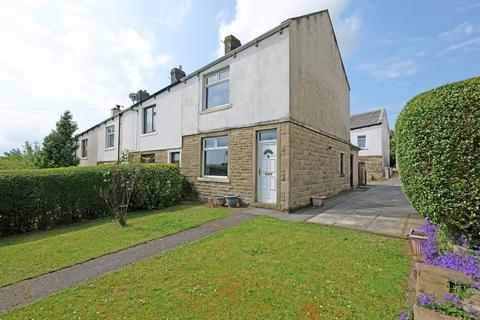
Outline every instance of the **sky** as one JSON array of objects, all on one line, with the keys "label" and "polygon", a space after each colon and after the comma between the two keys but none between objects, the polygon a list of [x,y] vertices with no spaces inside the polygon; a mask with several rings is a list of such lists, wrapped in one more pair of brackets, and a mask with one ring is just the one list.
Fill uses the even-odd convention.
[{"label": "sky", "polygon": [[131,104],[127,94],[143,89],[153,93],[169,83],[169,72],[172,67],[182,65],[187,74],[209,63],[221,54],[224,36],[231,33],[245,43],[277,25],[287,18],[329,8],[351,88],[351,114],[382,108],[386,108],[391,130],[404,104],[417,94],[443,84],[480,75],[480,0],[406,0],[402,1],[332,0],[299,0],[291,1],[257,0],[179,0],[175,1],[91,0],[18,0],[0,1],[0,153],[19,147],[26,141],[39,141],[54,128],[56,122],[65,110],[70,110],[81,131],[105,119],[116,104],[127,106]]}]

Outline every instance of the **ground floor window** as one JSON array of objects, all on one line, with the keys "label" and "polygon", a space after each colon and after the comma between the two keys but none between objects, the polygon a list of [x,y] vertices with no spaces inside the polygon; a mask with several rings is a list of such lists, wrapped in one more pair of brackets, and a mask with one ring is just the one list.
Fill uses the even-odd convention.
[{"label": "ground floor window", "polygon": [[169,153],[169,162],[178,166],[180,166],[180,151],[174,151]]},{"label": "ground floor window", "polygon": [[203,161],[203,176],[228,176],[228,147],[229,141],[228,136],[223,136],[221,137],[207,138],[203,139],[202,147]]},{"label": "ground floor window", "polygon": [[155,163],[155,154],[151,153],[153,154],[142,154],[141,157],[141,163]]},{"label": "ground floor window", "polygon": [[344,176],[344,153],[340,153],[340,176]]}]

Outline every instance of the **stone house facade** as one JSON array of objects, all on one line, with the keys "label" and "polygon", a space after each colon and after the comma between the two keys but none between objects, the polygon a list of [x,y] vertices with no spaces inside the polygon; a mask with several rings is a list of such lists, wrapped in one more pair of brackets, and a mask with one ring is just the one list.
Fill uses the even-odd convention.
[{"label": "stone house facade", "polygon": [[[80,146],[78,153],[82,165],[91,165],[106,159],[105,152],[117,151],[116,159],[112,154],[112,161],[119,159],[123,150],[128,150],[130,162],[172,162],[181,166],[182,173],[194,184],[202,200],[208,200],[228,194],[238,194],[245,205],[273,207],[285,211],[290,211],[309,205],[313,194],[331,195],[358,185],[357,163],[359,149],[350,143],[349,85],[329,15],[327,10],[286,20],[278,26],[244,45],[232,35],[225,38],[225,55],[188,75],[179,68],[174,68],[171,73],[172,83],[159,91],[142,99],[125,110],[114,111],[112,117],[78,135]],[[120,136],[111,137],[112,132]]]},{"label": "stone house facade", "polygon": [[365,167],[364,177],[359,178],[367,181],[385,179],[390,178],[390,132],[386,110],[381,109],[355,115],[351,117],[350,139],[352,143],[360,148],[358,161],[361,167]]}]

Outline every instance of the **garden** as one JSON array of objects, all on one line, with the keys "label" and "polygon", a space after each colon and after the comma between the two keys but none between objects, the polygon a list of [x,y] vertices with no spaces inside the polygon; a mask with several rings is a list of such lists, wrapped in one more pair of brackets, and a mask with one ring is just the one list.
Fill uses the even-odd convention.
[{"label": "garden", "polygon": [[411,264],[406,251],[408,247],[404,240],[311,224],[288,222],[266,217],[260,217],[241,224],[233,228],[224,230],[198,241],[139,262],[90,282],[71,288],[18,309],[0,315],[0,319],[225,319],[394,319],[404,304],[404,290]]},{"label": "garden", "polygon": [[413,230],[411,236],[415,254],[416,302],[412,311],[405,310],[400,319],[480,319],[480,77],[449,84],[423,93],[410,100],[399,116],[395,126],[397,149],[397,157],[403,189],[417,212],[427,219],[423,226],[418,230]]}]

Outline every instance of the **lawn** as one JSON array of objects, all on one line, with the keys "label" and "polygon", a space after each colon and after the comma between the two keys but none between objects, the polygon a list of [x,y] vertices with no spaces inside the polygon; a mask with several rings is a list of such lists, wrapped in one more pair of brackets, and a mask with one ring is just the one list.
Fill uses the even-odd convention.
[{"label": "lawn", "polygon": [[14,311],[1,315],[2,319],[231,319],[398,319],[399,311],[404,301],[404,288],[410,267],[408,257],[405,253],[406,241],[347,230],[309,224],[287,222],[265,217],[260,217],[196,242],[134,264],[91,282],[75,287]]},{"label": "lawn", "polygon": [[111,218],[97,220],[42,232],[37,232],[4,238],[0,238],[0,286],[12,283],[53,270],[74,264],[104,254],[193,227],[212,220],[229,215],[229,211],[198,206],[181,205],[165,209],[143,213],[129,214],[128,227],[123,228]]}]

